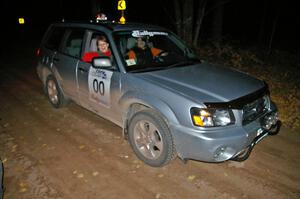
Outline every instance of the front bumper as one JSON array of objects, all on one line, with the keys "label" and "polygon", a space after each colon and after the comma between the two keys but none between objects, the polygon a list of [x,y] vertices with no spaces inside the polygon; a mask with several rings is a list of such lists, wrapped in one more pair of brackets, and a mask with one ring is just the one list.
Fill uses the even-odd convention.
[{"label": "front bumper", "polygon": [[171,125],[170,128],[173,135],[174,140],[176,148],[178,155],[181,159],[186,160],[190,159],[208,162],[220,162],[225,161],[231,159],[239,161],[242,161],[248,158],[252,150],[256,143],[257,143],[265,137],[270,134],[274,134],[279,131],[280,123],[279,121],[274,122],[272,126],[267,130],[263,128],[264,124],[261,123],[268,116],[273,113],[269,113],[263,117],[256,120],[244,126],[229,126],[221,128],[207,129],[201,129],[197,130],[184,127]]}]

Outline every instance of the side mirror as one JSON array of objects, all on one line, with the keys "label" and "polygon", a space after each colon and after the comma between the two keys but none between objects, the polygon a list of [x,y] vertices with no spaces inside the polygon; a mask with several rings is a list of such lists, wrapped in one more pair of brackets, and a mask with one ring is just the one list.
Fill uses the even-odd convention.
[{"label": "side mirror", "polygon": [[95,68],[111,68],[112,66],[112,64],[110,58],[105,56],[100,56],[102,57],[97,57],[92,59],[92,66]]}]

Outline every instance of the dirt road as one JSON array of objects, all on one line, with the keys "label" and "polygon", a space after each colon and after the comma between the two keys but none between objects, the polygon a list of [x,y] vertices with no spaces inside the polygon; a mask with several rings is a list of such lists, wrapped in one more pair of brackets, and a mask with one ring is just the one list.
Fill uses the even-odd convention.
[{"label": "dirt road", "polygon": [[279,135],[266,138],[255,147],[251,156],[247,161],[240,163],[229,161],[217,164],[190,161],[185,164],[178,159],[163,168],[152,168],[139,161],[135,156],[126,140],[122,140],[121,128],[71,103],[68,107],[58,110],[51,107],[43,93],[41,84],[36,75],[32,58],[21,54],[10,62],[6,61],[0,63],[0,156],[4,163],[5,171],[4,183],[6,188],[5,199],[17,198],[32,199],[52,198],[59,199],[112,199],[142,199],[180,199],[215,198],[300,198],[300,134],[291,132],[283,127]]}]

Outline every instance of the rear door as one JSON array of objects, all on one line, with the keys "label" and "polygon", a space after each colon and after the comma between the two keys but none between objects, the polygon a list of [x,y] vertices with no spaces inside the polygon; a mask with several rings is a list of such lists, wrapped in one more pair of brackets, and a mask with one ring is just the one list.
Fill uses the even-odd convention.
[{"label": "rear door", "polygon": [[60,50],[54,55],[53,59],[53,63],[56,77],[66,95],[78,102],[77,81],[76,77],[77,75],[77,71],[78,63],[81,57],[83,40],[85,32],[83,29],[75,28],[68,28],[65,32],[64,38],[60,47]]},{"label": "rear door", "polygon": [[[55,56],[59,50],[61,43],[65,33],[65,28],[52,25],[47,32],[42,44],[41,53],[38,69],[39,70],[43,69],[43,67],[46,67],[52,69],[53,65],[53,60]],[[43,73],[41,71],[37,71],[41,74]]]}]

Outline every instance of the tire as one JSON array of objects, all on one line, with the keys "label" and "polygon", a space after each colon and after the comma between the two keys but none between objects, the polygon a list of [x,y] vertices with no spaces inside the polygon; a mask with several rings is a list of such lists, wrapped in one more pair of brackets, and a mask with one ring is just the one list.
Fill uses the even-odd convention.
[{"label": "tire", "polygon": [[174,142],[168,127],[164,120],[156,113],[153,111],[148,110],[144,110],[137,113],[131,118],[129,125],[128,132],[128,136],[129,142],[134,152],[140,160],[149,165],[153,167],[161,167],[167,164],[176,157],[175,152]]},{"label": "tire", "polygon": [[46,80],[45,89],[46,94],[50,103],[51,103],[53,107],[58,108],[60,108],[66,106],[68,102],[62,92],[62,91],[59,86],[57,82],[57,81],[53,75],[49,75]]}]

